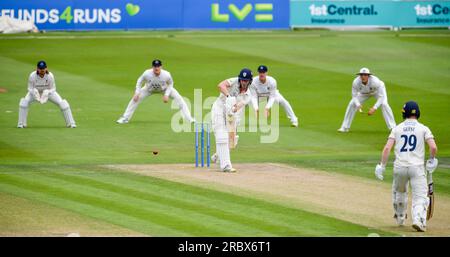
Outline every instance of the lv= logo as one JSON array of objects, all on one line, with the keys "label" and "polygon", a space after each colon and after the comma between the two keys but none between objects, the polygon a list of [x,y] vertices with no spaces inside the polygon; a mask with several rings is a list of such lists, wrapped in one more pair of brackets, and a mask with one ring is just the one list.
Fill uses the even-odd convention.
[{"label": "lv= logo", "polygon": [[[249,3],[244,5],[242,8],[238,8],[235,4],[229,4],[227,8],[229,13],[220,13],[220,4],[214,2],[211,6],[211,20],[214,22],[229,22],[230,18],[230,13],[236,18],[240,21],[243,21],[250,13],[253,9],[257,12],[272,12],[273,8],[273,4],[269,3],[257,3],[253,5]],[[272,13],[261,14],[259,13],[254,15],[255,21],[258,22],[269,22],[273,21],[273,17]]]}]

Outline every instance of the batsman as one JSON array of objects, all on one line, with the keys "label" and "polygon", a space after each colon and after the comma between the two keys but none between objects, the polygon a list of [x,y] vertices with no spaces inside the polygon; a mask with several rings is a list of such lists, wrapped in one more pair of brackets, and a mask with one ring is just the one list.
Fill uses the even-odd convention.
[{"label": "batsman", "polygon": [[249,87],[250,87],[253,78],[251,70],[244,68],[239,73],[238,77],[230,78],[219,83],[218,88],[220,92],[219,96],[212,106],[211,116],[212,120],[212,127],[215,135],[216,143],[216,153],[210,157],[213,162],[218,162],[222,171],[227,172],[237,172],[232,166],[230,158],[230,148],[236,148],[238,138],[236,131],[242,111],[245,110],[245,106],[250,102],[251,98]]},{"label": "batsman", "polygon": [[[411,212],[413,228],[420,232],[426,232],[426,220],[431,218],[433,209],[434,201],[432,189],[432,179],[431,175],[437,167],[439,161],[435,158],[437,151],[437,147],[432,133],[428,127],[418,122],[420,115],[419,105],[413,101],[409,101],[403,106],[402,113],[404,121],[393,129],[390,134],[382,153],[381,163],[376,166],[375,171],[375,175],[378,179],[383,180],[383,176],[391,149],[395,146],[395,155],[392,190],[392,197],[394,212],[394,217],[398,225],[403,226],[407,217],[408,189],[408,184],[411,183],[412,195],[412,205]],[[424,168],[425,146],[426,142],[429,147],[430,157],[427,161]],[[428,182],[430,191],[428,191],[427,184],[427,176],[425,169],[428,173]]]}]

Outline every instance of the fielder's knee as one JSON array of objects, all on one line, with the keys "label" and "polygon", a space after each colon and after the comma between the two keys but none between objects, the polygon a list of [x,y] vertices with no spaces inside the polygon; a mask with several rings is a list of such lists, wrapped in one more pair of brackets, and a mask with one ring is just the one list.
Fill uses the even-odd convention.
[{"label": "fielder's knee", "polygon": [[355,100],[351,100],[349,105],[354,106],[352,107],[357,107],[358,105],[356,101]]},{"label": "fielder's knee", "polygon": [[61,109],[61,110],[65,110],[70,108],[70,106],[68,102],[64,99],[64,100],[61,101],[59,105]]},{"label": "fielder's knee", "polygon": [[20,102],[19,103],[19,107],[23,108],[27,108],[29,104],[29,103],[25,98],[21,98]]},{"label": "fielder's knee", "polygon": [[182,98],[180,97],[173,97],[172,99],[175,101],[180,109],[184,108],[185,104]]}]

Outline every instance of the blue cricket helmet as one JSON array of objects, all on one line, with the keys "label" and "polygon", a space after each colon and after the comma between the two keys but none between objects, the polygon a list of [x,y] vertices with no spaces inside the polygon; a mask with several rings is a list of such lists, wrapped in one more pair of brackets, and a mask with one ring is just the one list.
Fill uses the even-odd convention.
[{"label": "blue cricket helmet", "polygon": [[152,67],[157,67],[162,66],[162,62],[158,59],[156,59],[152,61]]},{"label": "blue cricket helmet", "polygon": [[242,80],[249,80],[251,84],[253,76],[252,75],[252,71],[250,69],[246,68],[245,68],[241,70],[238,77],[239,81]]},{"label": "blue cricket helmet", "polygon": [[267,66],[263,65],[260,65],[258,68],[258,72],[260,73],[264,73],[268,71],[268,70]]},{"label": "blue cricket helmet", "polygon": [[420,116],[420,111],[419,107],[417,103],[413,101],[407,101],[403,107],[402,112],[403,119],[410,118],[408,117],[414,116],[418,119]]},{"label": "blue cricket helmet", "polygon": [[47,68],[47,65],[45,61],[42,60],[37,63],[37,68],[39,69],[43,69]]}]

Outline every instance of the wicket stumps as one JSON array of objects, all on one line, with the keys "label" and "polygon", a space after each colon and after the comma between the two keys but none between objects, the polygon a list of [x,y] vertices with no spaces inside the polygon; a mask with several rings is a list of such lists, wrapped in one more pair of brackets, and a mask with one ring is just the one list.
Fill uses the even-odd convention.
[{"label": "wicket stumps", "polygon": [[206,163],[207,167],[210,167],[210,135],[211,125],[208,123],[196,123],[194,124],[195,128],[195,167],[199,167],[199,132],[200,134],[200,143],[201,167],[204,167],[205,161],[205,141],[205,130],[206,132]]}]

